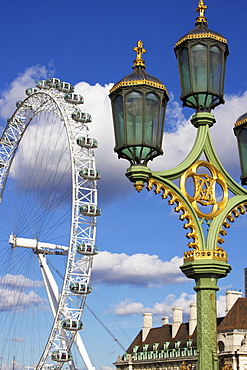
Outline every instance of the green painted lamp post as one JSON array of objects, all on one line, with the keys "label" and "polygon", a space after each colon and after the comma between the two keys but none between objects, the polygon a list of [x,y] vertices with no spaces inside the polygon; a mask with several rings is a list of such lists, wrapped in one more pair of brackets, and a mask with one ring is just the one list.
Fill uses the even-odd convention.
[{"label": "green painted lamp post", "polygon": [[[222,35],[208,29],[204,13],[207,6],[200,0],[196,11],[200,13],[196,21],[196,27],[176,43],[175,50],[179,68],[183,105],[195,109],[196,113],[192,117],[191,122],[197,129],[197,136],[192,150],[180,165],[170,170],[162,171],[151,171],[147,166],[148,161],[162,154],[161,146],[166,105],[168,101],[167,89],[158,79],[146,73],[142,55],[145,51],[140,40],[135,50],[137,54],[132,73],[114,85],[110,92],[112,107],[116,145],[115,150],[120,158],[129,159],[130,165],[126,172],[128,179],[133,182],[136,189],[139,193],[146,183],[148,191],[154,189],[155,194],[161,194],[179,215],[187,234],[189,250],[184,253],[184,262],[181,269],[187,277],[195,280],[195,288],[197,299],[197,370],[218,370],[216,312],[216,295],[218,279],[226,276],[231,270],[226,253],[222,247],[226,231],[238,216],[247,212],[247,191],[234,181],[226,171],[217,157],[210,138],[210,127],[216,122],[211,110],[224,102],[223,96],[225,68],[228,51],[227,41]],[[247,113],[236,121],[234,131],[238,139],[240,156],[242,165],[242,184],[247,184],[247,123]],[[173,181],[177,179],[181,180],[178,187]],[[203,224],[207,225],[206,236],[203,228]],[[203,154],[207,160],[200,160]],[[191,190],[191,182],[195,188]],[[220,189],[221,197],[217,194]]]}]

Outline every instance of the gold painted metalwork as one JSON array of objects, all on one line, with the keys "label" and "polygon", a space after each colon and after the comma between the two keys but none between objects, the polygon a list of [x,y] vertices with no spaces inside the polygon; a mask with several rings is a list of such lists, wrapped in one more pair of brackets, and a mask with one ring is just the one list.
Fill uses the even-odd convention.
[{"label": "gold painted metalwork", "polygon": [[209,38],[214,39],[227,44],[227,40],[226,39],[215,34],[209,32],[207,33],[203,33],[191,34],[187,35],[183,38],[178,41],[175,45],[175,47],[179,45],[185,41],[190,39]]},{"label": "gold painted metalwork", "polygon": [[146,53],[146,49],[143,48],[143,43],[140,39],[137,44],[137,47],[134,47],[133,49],[136,53],[136,60],[134,61],[134,65],[137,66],[141,66],[145,68],[145,62],[142,58],[142,54]]},{"label": "gold painted metalwork", "polygon": [[190,364],[186,365],[185,361],[183,361],[180,367],[180,370],[191,370],[192,369],[192,365]]},{"label": "gold painted metalwork", "polygon": [[232,224],[235,220],[237,218],[241,215],[245,215],[243,214],[247,213],[247,202],[244,202],[238,205],[230,211],[224,220],[221,226],[219,233],[218,242],[219,244],[223,244],[224,242],[223,236],[227,235],[226,229],[229,229],[231,226],[231,222]]},{"label": "gold painted metalwork", "polygon": [[205,5],[203,0],[200,0],[198,3],[198,7],[196,8],[196,12],[199,12],[199,17],[197,17],[196,22],[199,23],[205,23],[207,26],[207,19],[204,15],[205,11],[207,8],[207,6]]},{"label": "gold painted metalwork", "polygon": [[155,186],[155,191],[154,189],[155,194],[159,194],[163,190],[162,199],[170,198],[168,202],[169,205],[175,205],[174,211],[178,213],[182,212],[178,218],[182,221],[188,220],[182,227],[186,230],[191,230],[185,235],[189,239],[193,239],[193,242],[188,243],[188,247],[197,250],[201,249],[195,222],[194,221],[190,211],[187,207],[185,202],[177,196],[178,195],[169,188],[169,187],[154,179],[150,179],[146,182],[148,183],[147,188],[148,191],[152,190],[153,186]]},{"label": "gold painted metalwork", "polygon": [[118,84],[114,85],[110,91],[110,93],[114,92],[116,90],[120,87],[127,86],[143,85],[147,85],[161,89],[166,91],[167,95],[168,95],[167,89],[166,88],[163,84],[157,83],[153,81],[150,81],[145,79],[143,80],[134,80],[124,81],[124,80],[119,82]]},{"label": "gold painted metalwork", "polygon": [[136,190],[140,193],[140,192],[143,188],[144,187],[144,183],[142,182],[137,182],[139,181],[135,182],[134,186]]},{"label": "gold painted metalwork", "polygon": [[228,261],[228,257],[226,252],[221,248],[216,249],[218,250],[207,250],[203,251],[199,250],[193,250],[186,252],[184,252],[184,262],[192,261],[197,260],[214,260],[227,262]]},{"label": "gold painted metalwork", "polygon": [[234,127],[236,127],[240,125],[242,125],[242,124],[247,122],[247,118],[245,118],[239,121],[235,122]]},{"label": "gold painted metalwork", "polygon": [[[196,161],[181,177],[180,188],[183,193],[187,198],[190,202],[197,213],[199,217],[207,219],[213,219],[221,213],[224,209],[227,203],[228,199],[228,190],[226,182],[223,176],[217,168],[210,163],[205,161]],[[194,192],[193,197],[189,195],[186,189],[186,181],[191,178],[193,180],[194,188]],[[220,201],[217,201],[216,194],[216,185],[217,183],[222,190],[222,197]],[[211,176],[206,173],[197,173],[198,170],[204,166],[211,174]],[[207,207],[207,210],[212,209],[207,213],[202,212],[198,205]]]}]

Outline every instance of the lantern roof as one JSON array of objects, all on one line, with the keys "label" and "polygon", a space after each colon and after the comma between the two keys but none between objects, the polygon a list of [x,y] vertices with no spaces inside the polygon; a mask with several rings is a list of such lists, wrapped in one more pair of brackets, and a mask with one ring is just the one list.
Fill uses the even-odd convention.
[{"label": "lantern roof", "polygon": [[247,112],[243,114],[236,120],[236,122],[234,124],[234,128],[246,123],[247,121]]},{"label": "lantern roof", "polygon": [[118,88],[132,86],[145,85],[150,87],[154,87],[165,91],[168,97],[167,89],[166,88],[159,79],[149,74],[145,70],[145,62],[142,57],[142,54],[146,53],[146,49],[143,48],[143,41],[139,40],[136,47],[132,48],[136,53],[136,58],[132,68],[134,69],[132,73],[126,76],[119,81],[114,85],[110,91],[110,94],[118,89]]},{"label": "lantern roof", "polygon": [[207,19],[204,14],[207,7],[204,3],[204,2],[205,1],[201,0],[198,2],[198,6],[196,9],[197,12],[199,12],[199,16],[196,19],[195,25],[196,27],[185,35],[179,39],[175,46],[176,47],[185,42],[189,40],[205,39],[209,39],[216,40],[223,43],[227,45],[227,41],[224,37],[224,36],[217,32],[211,30],[207,27],[208,25]]}]

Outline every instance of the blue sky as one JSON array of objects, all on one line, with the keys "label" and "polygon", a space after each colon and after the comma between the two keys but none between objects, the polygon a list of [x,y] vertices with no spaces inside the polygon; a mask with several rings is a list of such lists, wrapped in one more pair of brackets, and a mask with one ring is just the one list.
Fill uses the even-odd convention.
[{"label": "blue sky", "polygon": [[[187,250],[187,241],[181,222],[166,201],[159,196],[144,190],[138,195],[124,174],[129,162],[123,160],[119,161],[113,151],[114,141],[108,92],[113,83],[130,73],[135,54],[132,50],[138,40],[142,40],[147,51],[144,56],[147,72],[156,76],[165,84],[171,98],[168,106],[164,142],[165,154],[149,165],[153,169],[165,169],[173,167],[183,159],[191,148],[196,131],[188,121],[192,111],[181,107],[177,63],[173,49],[175,42],[195,26],[197,0],[153,0],[119,1],[113,0],[69,1],[14,0],[1,4],[0,21],[0,46],[2,51],[0,89],[0,125],[3,130],[7,118],[14,112],[16,100],[23,99],[25,88],[34,86],[37,79],[55,76],[76,86],[76,91],[82,94],[85,100],[84,109],[93,116],[91,131],[100,143],[96,153],[97,167],[102,173],[102,178],[99,182],[99,203],[102,208],[102,216],[98,217],[97,246],[101,252],[95,259],[92,281],[94,290],[88,297],[87,303],[126,348],[142,326],[142,313],[147,311],[154,312],[154,325],[160,325],[160,316],[170,316],[174,305],[182,306],[187,315],[190,301],[194,299],[193,282],[186,279],[177,267],[182,263],[183,252]],[[222,33],[228,40],[230,52],[227,64],[225,91],[226,104],[215,109],[217,123],[211,130],[213,142],[217,149],[217,153],[231,175],[238,181],[240,175],[236,142],[232,129],[234,123],[241,114],[247,111],[247,93],[246,50],[247,28],[243,18],[247,11],[246,0],[208,1],[206,14],[210,29]],[[243,215],[229,230],[224,247],[228,253],[233,270],[228,277],[220,281],[219,303],[220,313],[224,313],[224,291],[228,288],[243,290],[243,269],[247,264],[244,244],[247,219]],[[107,370],[123,351],[89,312],[85,309],[83,339],[92,362],[97,369]]]}]

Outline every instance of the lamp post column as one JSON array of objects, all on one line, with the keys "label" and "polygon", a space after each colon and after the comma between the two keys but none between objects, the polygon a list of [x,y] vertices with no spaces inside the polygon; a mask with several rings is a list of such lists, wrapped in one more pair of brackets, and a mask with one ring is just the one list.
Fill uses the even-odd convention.
[{"label": "lamp post column", "polygon": [[197,370],[218,370],[217,343],[217,326],[216,303],[216,293],[218,289],[217,283],[218,279],[226,276],[231,269],[230,265],[223,261],[217,260],[200,259],[190,262],[185,262],[181,269],[186,276],[195,280],[196,284],[194,288],[196,292],[197,308]]}]

